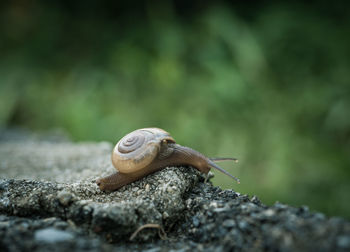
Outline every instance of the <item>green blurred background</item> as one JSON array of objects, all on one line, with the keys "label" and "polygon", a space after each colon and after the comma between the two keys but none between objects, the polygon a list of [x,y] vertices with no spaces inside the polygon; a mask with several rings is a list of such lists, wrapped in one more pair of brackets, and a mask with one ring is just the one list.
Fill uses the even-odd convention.
[{"label": "green blurred background", "polygon": [[0,2],[0,128],[22,127],[37,132],[57,128],[65,130],[74,141],[109,141],[115,143],[127,133],[137,128],[157,126],[170,132],[180,144],[192,147],[209,156],[233,156],[241,159],[239,164],[226,163],[221,165],[242,180],[239,186],[229,178],[215,172],[214,184],[259,197],[268,205],[278,201],[296,206],[309,205],[312,210],[322,211],[329,215],[350,216],[350,169],[350,17],[347,4],[339,2],[316,1],[284,3],[272,1],[222,2],[191,1],[191,3],[166,1],[157,4],[144,1],[131,1],[127,3],[94,1],[63,1],[15,0]]}]

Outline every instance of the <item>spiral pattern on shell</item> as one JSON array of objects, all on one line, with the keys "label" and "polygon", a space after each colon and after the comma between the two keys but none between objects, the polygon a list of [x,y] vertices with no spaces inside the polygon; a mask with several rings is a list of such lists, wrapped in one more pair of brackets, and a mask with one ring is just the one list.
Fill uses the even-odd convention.
[{"label": "spiral pattern on shell", "polygon": [[172,142],[176,141],[171,137],[169,133],[161,129],[155,128],[145,128],[143,129],[136,130],[130,133],[125,136],[118,142],[113,151],[112,158],[112,163],[116,169],[123,173],[133,173],[138,171],[142,169],[152,162],[159,152],[160,148],[161,141],[166,140]]},{"label": "spiral pattern on shell", "polygon": [[118,151],[121,153],[129,153],[134,151],[138,149],[144,144],[146,137],[145,138],[146,131],[143,131],[137,130],[125,136],[119,141],[117,145],[118,147]]}]

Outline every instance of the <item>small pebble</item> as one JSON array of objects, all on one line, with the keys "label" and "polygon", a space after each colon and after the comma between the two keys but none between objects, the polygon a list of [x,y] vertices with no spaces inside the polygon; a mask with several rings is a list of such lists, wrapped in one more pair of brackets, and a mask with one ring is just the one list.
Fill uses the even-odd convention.
[{"label": "small pebble", "polygon": [[165,213],[164,211],[162,215],[163,219],[165,219],[169,217],[169,215],[165,210]]},{"label": "small pebble", "polygon": [[199,219],[197,217],[193,217],[192,219],[192,223],[194,227],[198,227],[200,223]]},{"label": "small pebble", "polygon": [[74,235],[69,232],[56,229],[52,228],[47,228],[45,229],[37,230],[34,236],[36,241],[40,242],[49,243],[64,242],[71,241],[74,239]]},{"label": "small pebble", "polygon": [[222,225],[227,228],[230,228],[236,226],[236,224],[235,220],[231,219],[228,219],[224,221]]},{"label": "small pebble", "polygon": [[71,202],[73,198],[73,197],[71,193],[64,190],[60,192],[59,192],[57,196],[60,202],[63,206],[68,206]]},{"label": "small pebble", "polygon": [[268,209],[262,212],[265,216],[270,217],[274,215],[275,215],[275,211],[272,209]]},{"label": "small pebble", "polygon": [[350,234],[349,236],[345,236],[345,235],[343,236],[339,236],[337,239],[337,245],[342,248],[350,249]]}]

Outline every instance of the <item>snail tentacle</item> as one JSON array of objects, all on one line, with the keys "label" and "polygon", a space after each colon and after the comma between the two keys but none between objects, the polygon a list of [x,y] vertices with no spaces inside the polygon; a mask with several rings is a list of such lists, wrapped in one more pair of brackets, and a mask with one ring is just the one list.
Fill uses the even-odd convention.
[{"label": "snail tentacle", "polygon": [[233,158],[225,157],[226,158],[218,157],[213,157],[209,158],[210,160],[216,162],[227,161],[231,161],[231,160],[235,162],[236,163],[238,163],[238,159],[237,158]]},{"label": "snail tentacle", "polygon": [[232,175],[228,172],[219,166],[215,164],[215,163],[210,160],[209,159],[209,164],[211,167],[216,169],[220,171],[226,175],[232,178],[237,181],[238,184],[240,184],[240,180],[234,176]]}]

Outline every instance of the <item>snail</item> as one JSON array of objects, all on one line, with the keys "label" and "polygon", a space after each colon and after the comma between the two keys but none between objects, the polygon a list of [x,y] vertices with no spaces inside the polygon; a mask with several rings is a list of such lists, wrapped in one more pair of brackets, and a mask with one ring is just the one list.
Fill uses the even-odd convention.
[{"label": "snail", "polygon": [[211,168],[214,168],[229,176],[234,179],[239,183],[238,179],[214,163],[218,161],[231,160],[238,161],[234,158],[208,158],[197,151],[187,147],[176,144],[174,138],[167,132],[158,128],[144,128],[133,131],[122,138],[115,146],[112,155],[112,161],[113,165],[118,171],[106,177],[97,179],[96,182],[100,189],[106,191],[113,191],[142,178],[150,174],[160,170],[168,166],[178,166],[182,165],[191,166],[203,173],[207,175]]}]

